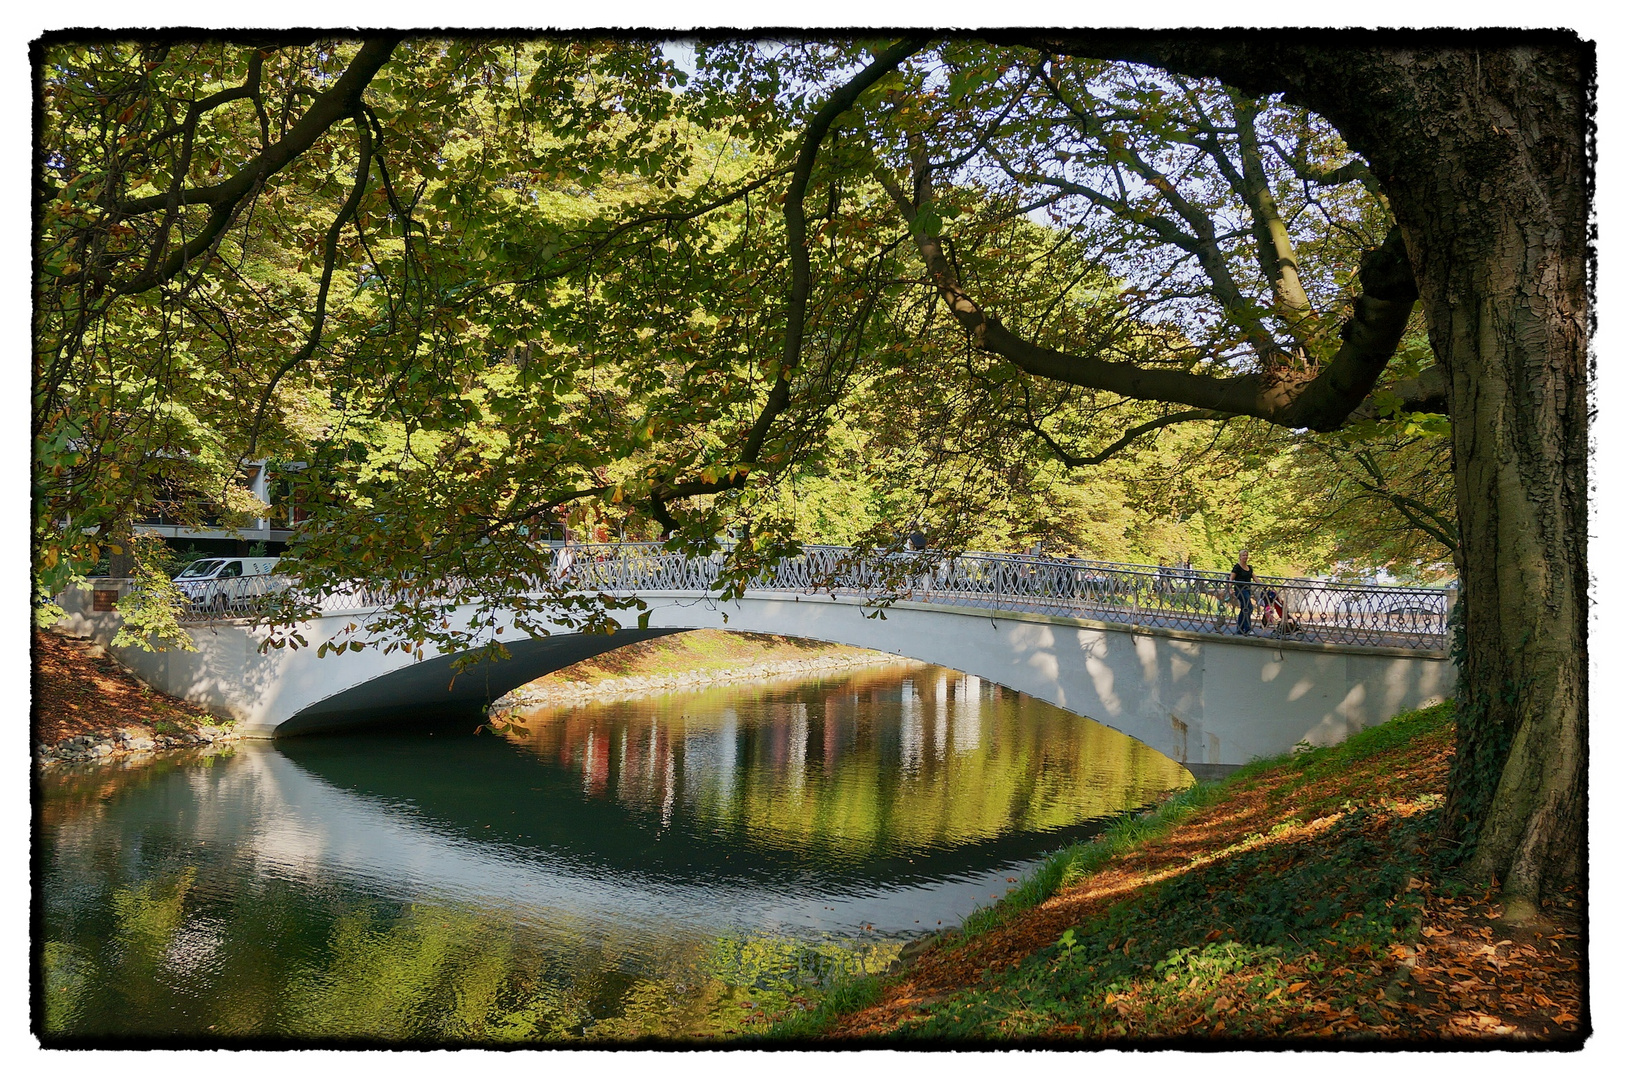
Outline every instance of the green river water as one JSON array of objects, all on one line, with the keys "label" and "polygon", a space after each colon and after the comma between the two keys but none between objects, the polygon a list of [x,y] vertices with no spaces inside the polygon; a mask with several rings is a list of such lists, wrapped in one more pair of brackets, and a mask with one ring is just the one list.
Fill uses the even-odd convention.
[{"label": "green river water", "polygon": [[35,1029],[52,1045],[233,1045],[277,1042],[425,1044],[582,1043],[726,1037],[811,1002],[832,976],[885,970],[908,940],[956,923],[1002,894],[1045,853],[1088,835],[1110,817],[1190,781],[1179,765],[1098,724],[953,671],[902,664],[804,681],[743,685],[531,713],[523,736],[421,730],[258,743],[158,758],[140,765],[64,768],[41,773],[36,819]]}]

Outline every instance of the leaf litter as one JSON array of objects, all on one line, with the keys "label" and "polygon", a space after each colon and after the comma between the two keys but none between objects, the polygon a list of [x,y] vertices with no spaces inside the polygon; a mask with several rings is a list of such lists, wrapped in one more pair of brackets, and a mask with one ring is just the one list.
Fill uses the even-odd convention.
[{"label": "leaf litter", "polygon": [[1070,1045],[1447,1045],[1455,1047],[1576,1046],[1591,1030],[1585,995],[1584,894],[1575,886],[1546,899],[1537,919],[1516,928],[1503,923],[1493,887],[1461,879],[1435,837],[1451,755],[1453,728],[1448,704],[1402,717],[1338,746],[1241,772],[1201,807],[1028,910],[1013,911],[973,936],[947,935],[891,978],[868,1006],[832,1019],[820,1039]]}]

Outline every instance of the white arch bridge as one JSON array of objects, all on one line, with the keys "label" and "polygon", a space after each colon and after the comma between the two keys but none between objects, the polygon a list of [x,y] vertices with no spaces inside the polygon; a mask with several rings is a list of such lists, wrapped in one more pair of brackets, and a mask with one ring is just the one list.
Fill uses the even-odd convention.
[{"label": "white arch bridge", "polygon": [[[279,737],[387,722],[392,718],[475,717],[506,691],[579,660],[645,638],[705,627],[769,633],[866,647],[967,672],[1105,723],[1206,775],[1289,749],[1303,740],[1319,746],[1453,693],[1455,671],[1444,649],[1449,595],[1440,590],[1331,584],[1303,579],[1257,578],[1247,594],[1255,634],[1243,637],[1234,629],[1243,597],[1222,577],[1183,570],[1004,555],[916,553],[862,557],[846,549],[814,547],[758,576],[740,600],[715,600],[720,558],[690,559],[646,543],[556,548],[554,574],[572,590],[640,599],[648,608],[647,628],[585,635],[560,625],[547,635],[507,641],[511,657],[452,676],[453,653],[364,650],[318,657],[318,646],[395,600],[363,590],[320,597],[318,614],[298,626],[309,648],[259,650],[269,632],[252,618],[267,597],[294,584],[285,578],[241,578],[197,600],[188,615],[197,652],[119,650],[119,659],[151,685],[236,720],[246,736]],[[104,579],[64,600],[68,630],[108,642],[117,628],[117,614],[98,610],[123,583]],[[454,625],[472,626],[478,607],[468,603],[445,612]],[[880,619],[873,616],[880,595],[895,596]],[[497,608],[496,622],[512,627],[511,612]]]}]

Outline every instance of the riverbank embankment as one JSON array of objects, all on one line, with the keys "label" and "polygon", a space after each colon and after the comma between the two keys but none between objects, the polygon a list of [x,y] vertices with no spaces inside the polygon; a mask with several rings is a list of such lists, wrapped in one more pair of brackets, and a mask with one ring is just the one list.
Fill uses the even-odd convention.
[{"label": "riverbank embankment", "polygon": [[193,705],[152,689],[121,667],[103,647],[91,641],[71,638],[54,632],[36,631],[33,636],[32,720],[36,763],[47,765],[136,759],[159,751],[211,745],[237,739],[230,726]]},{"label": "riverbank embankment", "polygon": [[651,694],[781,678],[808,677],[823,673],[915,662],[894,655],[858,648],[755,633],[698,630],[641,642],[588,659],[522,686],[492,703],[493,714],[644,696]]},{"label": "riverbank embankment", "polygon": [[818,1012],[784,1019],[769,1038],[879,1046],[955,1043],[990,1045],[1272,1047],[1411,1046],[1468,1048],[1575,1047],[1591,1031],[1585,995],[1585,896],[1576,886],[1547,899],[1535,923],[1507,925],[1490,886],[1461,877],[1437,831],[1454,737],[1449,704],[1401,716],[1336,746],[1252,766],[1221,782],[1195,786],[1146,816],[1126,818],[1094,841],[1058,853],[999,906],[973,915],[963,929],[925,946],[898,974],[839,987]]}]

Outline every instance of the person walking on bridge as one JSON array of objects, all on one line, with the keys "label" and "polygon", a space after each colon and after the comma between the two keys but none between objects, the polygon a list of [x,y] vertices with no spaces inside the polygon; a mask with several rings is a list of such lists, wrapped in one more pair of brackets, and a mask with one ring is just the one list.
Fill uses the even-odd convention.
[{"label": "person walking on bridge", "polygon": [[572,568],[575,561],[575,554],[570,531],[567,527],[564,531],[564,540],[562,546],[554,550],[552,571],[555,582],[562,585],[573,582]]},{"label": "person walking on bridge", "polygon": [[1247,549],[1241,549],[1238,555],[1238,562],[1233,565],[1229,578],[1234,584],[1235,595],[1238,603],[1237,634],[1248,635],[1252,634],[1251,621],[1252,607],[1251,584],[1255,575],[1249,563],[1249,554]]}]

